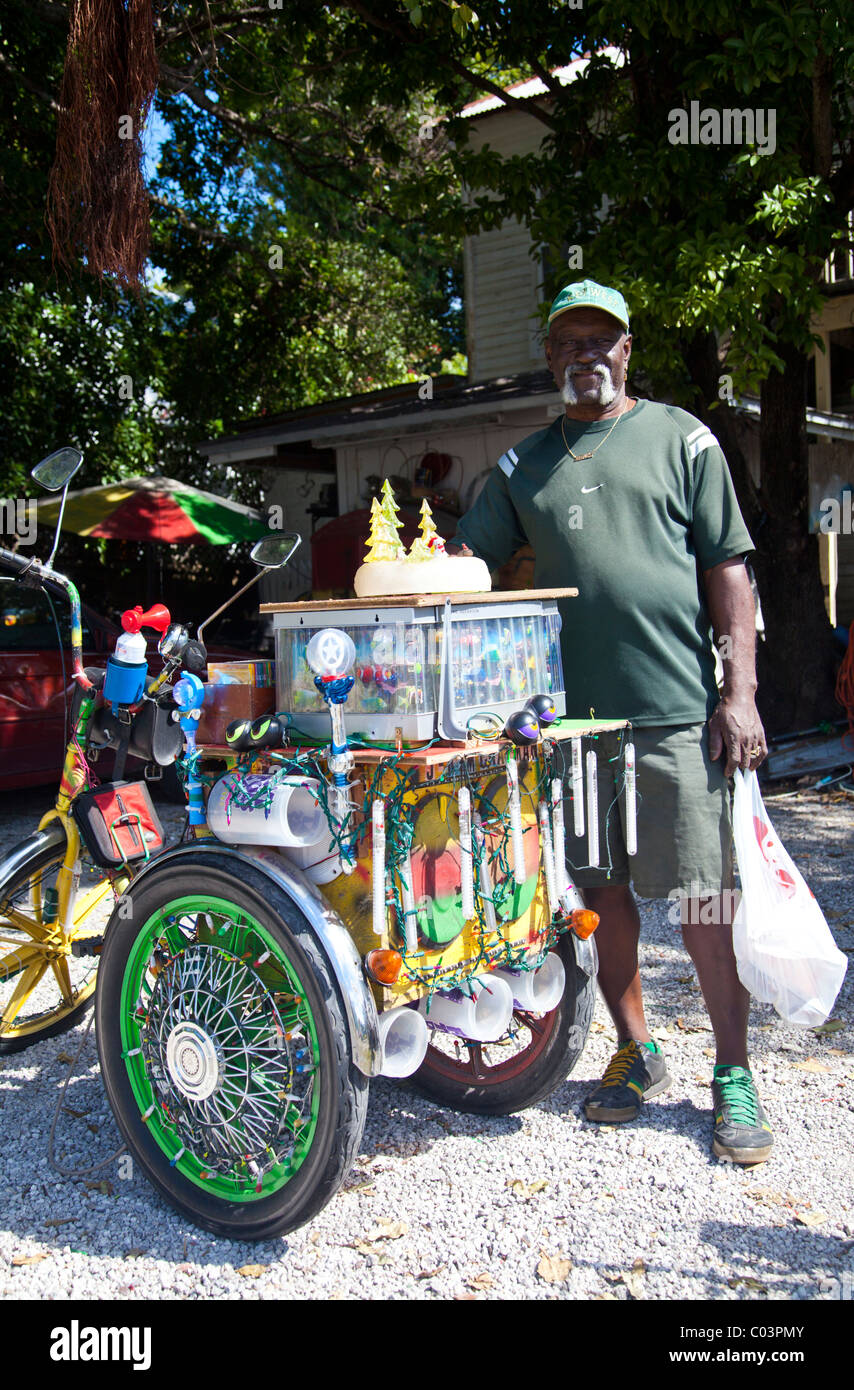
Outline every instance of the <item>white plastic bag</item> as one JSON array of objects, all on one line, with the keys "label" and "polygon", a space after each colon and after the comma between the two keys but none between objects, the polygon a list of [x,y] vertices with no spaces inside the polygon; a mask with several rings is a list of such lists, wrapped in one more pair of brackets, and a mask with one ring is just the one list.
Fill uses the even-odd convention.
[{"label": "white plastic bag", "polygon": [[772,1004],[780,1015],[789,1022],[813,1027],[827,1019],[843,981],[848,959],[837,947],[816,899],[775,833],[762,800],[755,772],[735,771],[733,830],[742,894],[733,923],[733,943],[739,977],[754,998]]}]

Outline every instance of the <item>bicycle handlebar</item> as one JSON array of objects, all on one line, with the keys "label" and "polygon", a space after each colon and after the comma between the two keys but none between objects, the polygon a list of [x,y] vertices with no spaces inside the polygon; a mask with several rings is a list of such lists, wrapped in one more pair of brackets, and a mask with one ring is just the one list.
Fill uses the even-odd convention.
[{"label": "bicycle handlebar", "polygon": [[38,589],[46,579],[54,582],[67,593],[71,608],[71,644],[73,676],[84,691],[94,692],[95,688],[83,669],[82,630],[82,611],[79,593],[72,581],[65,576],[37,561],[34,557],[28,558],[0,547],[0,562],[16,571],[16,581]]}]

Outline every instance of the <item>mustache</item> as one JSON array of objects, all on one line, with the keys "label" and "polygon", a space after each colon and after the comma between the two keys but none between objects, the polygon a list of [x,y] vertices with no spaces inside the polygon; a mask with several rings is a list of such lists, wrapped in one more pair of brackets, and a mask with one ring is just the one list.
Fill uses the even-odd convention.
[{"label": "mustache", "polygon": [[578,365],[574,366],[568,365],[565,371],[565,378],[569,379],[575,376],[593,373],[603,377],[609,377],[610,373],[608,367],[602,363],[588,365]]},{"label": "mustache", "polygon": [[598,380],[598,384],[595,390],[596,396],[600,404],[608,404],[616,397],[617,389],[611,373],[607,365],[600,363],[588,366],[580,365],[568,365],[565,370],[564,384],[561,390],[561,396],[566,404],[578,404],[578,393],[574,385],[573,378],[582,374],[594,374]]}]

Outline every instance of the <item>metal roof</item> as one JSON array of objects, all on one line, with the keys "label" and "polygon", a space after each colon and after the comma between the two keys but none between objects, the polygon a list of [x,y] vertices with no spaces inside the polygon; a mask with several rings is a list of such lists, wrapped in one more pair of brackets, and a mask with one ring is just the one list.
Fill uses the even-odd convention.
[{"label": "metal roof", "polygon": [[419,430],[424,433],[456,420],[542,404],[544,396],[560,400],[552,377],[547,369],[495,378],[487,382],[469,383],[465,377],[434,378],[434,395],[428,400],[419,399],[419,382],[340,399],[269,418],[251,421],[236,434],[200,443],[196,448],[215,462],[229,463],[274,453],[278,445],[330,440],[385,433],[391,430]]}]

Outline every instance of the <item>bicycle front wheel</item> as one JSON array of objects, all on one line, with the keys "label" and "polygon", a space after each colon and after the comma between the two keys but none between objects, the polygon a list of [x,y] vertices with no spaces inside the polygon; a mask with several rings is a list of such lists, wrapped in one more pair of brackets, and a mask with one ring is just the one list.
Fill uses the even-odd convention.
[{"label": "bicycle front wheel", "polygon": [[91,955],[74,955],[74,945],[102,934],[114,905],[112,886],[102,871],[84,860],[72,914],[73,930],[65,939],[58,923],[57,879],[66,853],[66,839],[39,833],[33,836],[31,849],[20,860],[16,870],[0,887],[0,1054],[14,1053],[75,1027],[94,1002],[98,959]]}]

